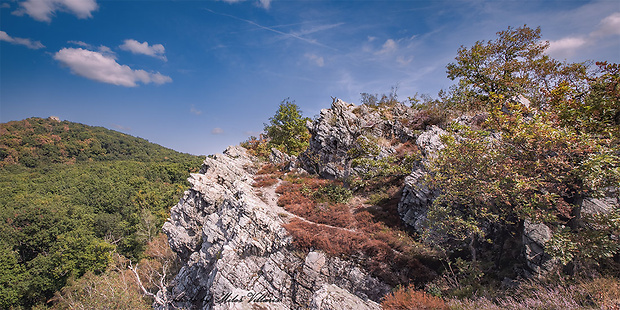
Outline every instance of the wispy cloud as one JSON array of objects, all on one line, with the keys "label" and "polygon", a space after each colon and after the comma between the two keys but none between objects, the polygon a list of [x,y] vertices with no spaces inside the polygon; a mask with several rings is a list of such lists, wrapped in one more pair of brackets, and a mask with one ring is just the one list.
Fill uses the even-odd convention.
[{"label": "wispy cloud", "polygon": [[[256,5],[265,9],[269,9],[271,4],[271,0],[258,0],[254,3],[256,3]],[[229,3],[237,3],[244,2],[247,0],[221,0],[221,1]]]},{"label": "wispy cloud", "polygon": [[291,32],[284,32],[279,30],[274,27],[270,27],[259,24],[253,21],[237,17],[233,15],[223,13],[219,13],[209,9],[205,9],[214,14],[215,14],[232,18],[237,20],[242,21],[257,27],[261,29],[269,31],[289,38],[293,38],[314,45],[334,50],[337,50],[330,46],[325,45],[313,39],[309,39],[302,36],[302,35]]},{"label": "wispy cloud", "polygon": [[324,58],[316,55],[314,54],[308,53],[304,55],[306,58],[315,64],[320,67],[323,67],[325,64]]},{"label": "wispy cloud", "polygon": [[21,45],[25,46],[30,49],[40,49],[46,47],[39,41],[33,41],[29,39],[25,38],[13,37],[9,36],[6,32],[2,31],[0,31],[0,41],[5,41],[14,44]]},{"label": "wispy cloud", "polygon": [[214,135],[219,135],[224,133],[224,130],[222,128],[216,127],[211,130],[211,133]]},{"label": "wispy cloud", "polygon": [[387,39],[380,50],[377,52],[375,53],[380,54],[384,54],[392,52],[396,50],[397,50],[398,46],[395,40],[391,39]]},{"label": "wispy cloud", "polygon": [[146,41],[141,43],[133,39],[126,39],[123,44],[118,47],[124,50],[129,51],[135,54],[140,54],[158,58],[164,61],[167,61],[167,59],[164,54],[165,54],[165,49],[163,45],[159,44],[149,45]]},{"label": "wispy cloud", "polygon": [[190,113],[196,115],[201,115],[203,111],[196,109],[194,105],[191,105],[190,109]]},{"label": "wispy cloud", "polygon": [[20,3],[20,8],[12,13],[19,16],[26,14],[38,21],[47,22],[51,22],[51,17],[54,16],[56,11],[62,11],[71,13],[81,19],[92,18],[92,12],[97,10],[98,6],[95,0],[27,0]]},{"label": "wispy cloud", "polygon": [[413,60],[413,56],[407,56],[399,55],[401,56],[397,56],[396,61],[398,64],[402,66],[406,66],[410,64]]},{"label": "wispy cloud", "polygon": [[248,131],[250,130],[242,132],[245,133],[243,134],[249,137],[251,136],[255,137],[259,137],[259,135],[263,132],[261,131]]},{"label": "wispy cloud", "polygon": [[96,50],[100,53],[106,56],[111,58],[116,59],[116,53],[109,48],[109,47],[102,45],[96,47],[90,44],[86,43],[82,41],[77,41],[69,40],[71,41],[67,41],[67,43],[76,45],[84,47],[86,49],[92,50]]},{"label": "wispy cloud", "polygon": [[572,35],[556,40],[549,41],[550,45],[547,50],[547,53],[555,57],[566,57],[571,56],[576,53],[579,49],[589,45],[593,45],[608,37],[620,35],[620,12],[616,12],[600,20],[598,28],[586,35]]},{"label": "wispy cloud", "polygon": [[616,12],[604,18],[599,24],[598,29],[594,31],[591,35],[600,37],[614,35],[620,35],[620,12]]},{"label": "wispy cloud", "polygon": [[546,53],[557,56],[567,56],[571,55],[579,48],[585,45],[589,41],[585,38],[581,37],[566,37],[561,39],[549,42],[549,46]]},{"label": "wispy cloud", "polygon": [[293,35],[301,36],[315,33],[332,29],[340,26],[344,24],[345,23],[341,22],[340,23],[321,25],[315,26],[308,28],[302,30],[297,32],[292,32],[289,34],[295,34]]},{"label": "wispy cloud", "polygon": [[112,126],[112,127],[116,129],[126,131],[130,131],[131,129],[131,127],[121,126],[123,125],[115,124],[114,123],[110,125]]},{"label": "wispy cloud", "polygon": [[80,48],[63,48],[54,55],[54,59],[69,67],[72,73],[89,79],[105,83],[128,87],[136,87],[138,82],[145,84],[153,83],[158,84],[162,84],[172,82],[171,78],[158,72],[154,73],[141,70],[132,70],[129,66],[118,64],[113,57],[107,56],[101,53]]}]

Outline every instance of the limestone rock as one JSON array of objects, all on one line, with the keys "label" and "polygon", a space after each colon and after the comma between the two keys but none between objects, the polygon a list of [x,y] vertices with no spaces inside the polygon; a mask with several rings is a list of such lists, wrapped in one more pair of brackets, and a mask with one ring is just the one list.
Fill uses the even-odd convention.
[{"label": "limestone rock", "polygon": [[591,215],[598,214],[606,214],[612,212],[616,208],[620,206],[618,199],[612,196],[601,198],[585,198],[583,202],[581,210],[582,214],[587,214]]},{"label": "limestone rock", "polygon": [[334,285],[325,285],[313,295],[312,302],[310,305],[310,309],[323,310],[357,309],[363,310],[368,309],[378,310],[382,307],[375,302],[367,300],[363,300],[356,296],[350,294],[346,291]]},{"label": "limestone rock", "polygon": [[440,150],[443,149],[444,145],[441,141],[441,136],[447,134],[446,131],[434,125],[430,129],[425,131],[421,134],[420,134],[416,140],[416,143],[425,156],[430,157],[435,157]]},{"label": "limestone rock", "polygon": [[[167,294],[175,307],[186,309],[252,309],[259,306],[268,309],[299,309],[311,304],[323,287],[329,287],[330,297],[337,292],[337,299],[332,298],[329,305],[343,310],[358,302],[372,304],[369,300],[379,301],[391,288],[369,275],[354,262],[327,256],[320,252],[311,252],[302,257],[291,249],[291,237],[282,226],[284,219],[279,215],[287,212],[276,205],[273,199],[262,201],[252,186],[253,178],[252,171],[256,165],[256,158],[250,156],[242,147],[230,147],[222,154],[207,157],[199,173],[192,174],[189,180],[192,185],[177,205],[171,209],[171,215],[162,230],[168,235],[171,248],[181,257],[183,265],[168,291],[159,294]],[[159,305],[160,310],[167,307]]]},{"label": "limestone rock", "polygon": [[386,107],[373,109],[365,105],[357,106],[350,104],[338,99],[333,102],[331,109],[323,109],[315,122],[307,123],[311,136],[308,149],[300,155],[301,166],[309,172],[318,174],[327,178],[344,178],[356,172],[349,167],[352,159],[351,151],[358,147],[360,139],[371,139],[373,144],[378,147],[378,152],[372,156],[380,158],[393,154],[394,150],[388,142],[393,139],[398,139],[402,141],[413,140],[415,136],[412,130],[404,125],[401,120],[409,118],[413,113],[412,109],[402,104],[397,104],[393,107]]},{"label": "limestone rock", "polygon": [[[410,175],[405,178],[401,200],[398,205],[398,211],[403,221],[415,229],[416,231],[421,232],[424,227],[429,206],[433,203],[434,199],[439,195],[439,191],[430,189],[426,183],[425,179],[428,173],[421,165],[414,169]],[[445,146],[441,141],[441,135],[447,134],[446,131],[436,126],[432,127],[420,134],[416,140],[417,146],[427,158],[434,157]]]},{"label": "limestone rock", "polygon": [[525,220],[523,229],[522,240],[524,247],[524,253],[527,265],[535,276],[544,276],[557,265],[557,261],[544,251],[545,245],[552,237],[553,234],[551,229],[543,223],[534,223],[528,220]]},{"label": "limestone rock", "polygon": [[291,161],[291,156],[282,152],[275,148],[271,148],[271,153],[269,156],[269,162],[270,162],[275,165],[282,165],[287,163]]},{"label": "limestone rock", "polygon": [[422,167],[418,167],[408,176],[405,179],[402,196],[398,206],[398,211],[403,221],[407,224],[413,227],[416,231],[421,232],[425,225],[428,209],[438,195],[438,191],[430,189],[426,184],[424,179],[427,175],[427,172]]}]

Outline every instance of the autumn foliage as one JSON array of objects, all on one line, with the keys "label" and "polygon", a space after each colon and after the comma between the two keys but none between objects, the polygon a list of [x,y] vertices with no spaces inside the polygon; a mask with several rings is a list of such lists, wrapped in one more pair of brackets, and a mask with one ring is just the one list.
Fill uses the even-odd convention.
[{"label": "autumn foliage", "polygon": [[[320,249],[333,256],[346,257],[360,257],[363,264],[370,272],[391,284],[408,283],[412,281],[420,283],[431,280],[436,274],[421,262],[421,258],[429,259],[433,255],[430,251],[415,241],[405,232],[396,227],[391,227],[382,222],[386,215],[376,211],[372,213],[358,206],[354,206],[334,202],[320,194],[323,188],[342,185],[334,181],[305,177],[301,178],[292,178],[278,187],[276,191],[281,195],[277,203],[290,212],[300,217],[292,219],[290,223],[283,225],[293,237],[293,246],[305,250]],[[338,189],[331,192],[339,193]]]},{"label": "autumn foliage", "polygon": [[390,310],[446,310],[450,308],[445,303],[443,299],[428,294],[423,291],[418,291],[411,285],[406,288],[401,287],[392,293],[387,295],[384,299],[381,305],[382,305],[383,309]]}]

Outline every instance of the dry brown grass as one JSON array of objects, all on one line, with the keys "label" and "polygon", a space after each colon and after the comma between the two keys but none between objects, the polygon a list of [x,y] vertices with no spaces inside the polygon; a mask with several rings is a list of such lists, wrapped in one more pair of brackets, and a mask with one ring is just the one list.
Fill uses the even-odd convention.
[{"label": "dry brown grass", "polygon": [[360,255],[362,264],[374,275],[393,285],[414,282],[419,284],[433,279],[436,275],[432,270],[420,262],[419,258],[432,259],[432,252],[416,241],[406,232],[398,227],[399,223],[390,228],[389,222],[400,222],[396,213],[397,198],[386,200],[390,206],[387,211],[379,207],[375,208],[371,212],[366,209],[348,205],[317,201],[312,193],[321,187],[329,186],[333,181],[321,180],[304,177],[303,179],[289,179],[281,184],[276,190],[281,195],[277,203],[290,212],[311,222],[311,223],[298,219],[294,219],[288,224],[284,226],[293,237],[293,245],[302,250],[319,249],[331,255],[338,256]]},{"label": "dry brown grass", "polygon": [[610,277],[586,280],[571,284],[561,283],[522,282],[517,288],[504,292],[504,296],[494,298],[478,297],[460,300],[456,299],[449,300],[450,308],[460,310],[478,309],[483,310],[498,310],[502,309],[517,310],[536,310],[540,309],[561,310],[593,309],[614,310],[620,309],[620,279]]},{"label": "dry brown grass", "polygon": [[278,200],[278,205],[285,208],[289,212],[313,222],[344,228],[352,228],[355,224],[355,219],[348,206],[344,204],[337,204],[326,202],[317,202],[313,194],[317,192],[319,188],[327,186],[334,183],[326,180],[320,180],[305,178],[306,182],[285,182],[276,189],[277,193],[281,194]]},{"label": "dry brown grass", "polygon": [[448,305],[441,298],[430,295],[422,291],[415,290],[415,287],[411,286],[405,288],[401,287],[392,293],[387,295],[384,299],[381,305],[382,305],[383,309],[396,310],[438,310],[449,309]]},{"label": "dry brown grass", "polygon": [[279,178],[284,174],[281,170],[282,167],[271,164],[265,164],[257,171],[254,177],[254,182],[252,185],[257,188],[259,188],[271,186],[277,183]]}]

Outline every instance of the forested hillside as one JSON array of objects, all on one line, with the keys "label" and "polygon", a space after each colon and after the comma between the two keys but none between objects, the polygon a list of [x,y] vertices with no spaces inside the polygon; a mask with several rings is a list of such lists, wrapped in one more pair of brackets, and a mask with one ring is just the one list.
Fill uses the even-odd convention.
[{"label": "forested hillside", "polygon": [[72,278],[76,279],[89,271],[97,274],[107,269],[115,253],[136,261],[142,257],[146,244],[155,238],[168,215],[170,206],[175,204],[188,184],[185,178],[200,167],[201,157],[179,153],[144,140],[103,128],[52,119],[31,118],[24,120],[0,124],[0,307],[29,307],[45,303]]}]

